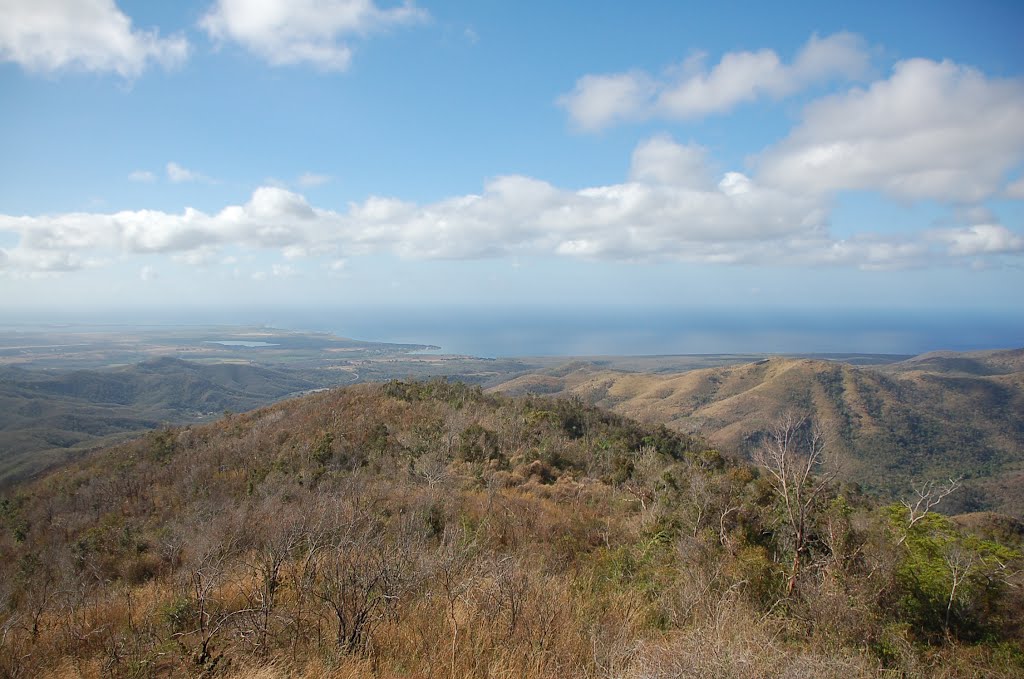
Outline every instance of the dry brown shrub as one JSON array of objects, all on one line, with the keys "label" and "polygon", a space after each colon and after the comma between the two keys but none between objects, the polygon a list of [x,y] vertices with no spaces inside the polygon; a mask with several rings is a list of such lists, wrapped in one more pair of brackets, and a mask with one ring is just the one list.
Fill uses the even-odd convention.
[{"label": "dry brown shrub", "polygon": [[628,670],[623,674],[624,679],[674,679],[716,677],[743,679],[783,678],[790,679],[850,679],[882,676],[878,663],[867,655],[850,652],[820,653],[804,646],[788,647],[786,624],[773,618],[763,618],[738,599],[723,596],[715,616],[655,641],[641,642]]}]

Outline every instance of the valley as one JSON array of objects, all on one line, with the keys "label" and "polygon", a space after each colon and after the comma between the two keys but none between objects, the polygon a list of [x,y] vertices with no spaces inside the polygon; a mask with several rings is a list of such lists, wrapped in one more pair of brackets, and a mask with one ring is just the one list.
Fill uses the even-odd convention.
[{"label": "valley", "polygon": [[29,476],[100,446],[165,425],[208,421],[227,412],[246,411],[307,392],[366,381],[381,381],[396,377],[449,376],[478,383],[526,369],[521,363],[436,355],[430,345],[363,342],[321,333],[305,333],[266,328],[214,326],[188,327],[63,327],[55,328],[6,329],[0,333],[0,485]]},{"label": "valley", "polygon": [[843,478],[883,497],[901,497],[917,482],[963,477],[963,489],[947,503],[947,512],[995,511],[1022,518],[1024,512],[1024,350],[931,353],[918,356],[874,354],[797,355],[729,354],[657,356],[528,357],[491,359],[445,354],[429,344],[389,344],[268,328],[214,326],[204,327],[35,329],[0,333],[0,484],[28,477],[103,445],[161,426],[209,421],[226,412],[244,412],[300,394],[362,382],[439,377],[477,385],[494,392],[578,399],[629,417],[705,438],[726,453],[749,459],[769,426],[786,412],[807,416],[829,429]]}]

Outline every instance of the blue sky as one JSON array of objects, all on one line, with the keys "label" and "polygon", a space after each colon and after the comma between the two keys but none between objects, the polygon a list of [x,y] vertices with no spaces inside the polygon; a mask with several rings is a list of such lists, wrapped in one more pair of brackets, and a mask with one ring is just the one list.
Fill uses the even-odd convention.
[{"label": "blue sky", "polygon": [[393,3],[364,0],[211,0],[165,3],[100,0],[0,0],[0,308],[27,309],[178,305],[339,304],[583,304],[870,308],[983,309],[1013,315],[1024,311],[1024,57],[1019,35],[1024,5],[1018,2],[798,3],[444,2]]}]

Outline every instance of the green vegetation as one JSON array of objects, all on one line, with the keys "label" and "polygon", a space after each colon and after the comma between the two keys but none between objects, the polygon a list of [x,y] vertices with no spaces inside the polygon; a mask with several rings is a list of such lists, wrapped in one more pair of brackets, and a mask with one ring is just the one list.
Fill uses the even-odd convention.
[{"label": "green vegetation", "polygon": [[[0,676],[447,677],[1017,677],[1024,673],[1021,578],[1020,523],[978,514],[957,521],[901,505],[884,506],[823,474],[811,429],[798,422],[790,444],[758,469],[724,455],[699,438],[639,423],[574,400],[500,396],[460,383],[438,380],[354,386],[310,395],[203,425],[164,429],[96,453],[32,483],[10,489],[0,503]],[[772,475],[784,459],[812,471],[802,477]]]},{"label": "green vegetation", "polygon": [[[904,557],[897,571],[901,594],[899,604],[905,617],[919,634],[936,639],[953,637],[972,640],[998,639],[1007,627],[1015,625],[1020,621],[1005,618],[1008,612],[1000,603],[1011,584],[1006,571],[1021,559],[1021,553],[1003,544],[958,531],[949,518],[929,513],[906,531]],[[888,508],[893,529],[899,531],[906,523],[906,514],[903,507]],[[1010,615],[1018,615],[1021,611],[1012,611]]]}]

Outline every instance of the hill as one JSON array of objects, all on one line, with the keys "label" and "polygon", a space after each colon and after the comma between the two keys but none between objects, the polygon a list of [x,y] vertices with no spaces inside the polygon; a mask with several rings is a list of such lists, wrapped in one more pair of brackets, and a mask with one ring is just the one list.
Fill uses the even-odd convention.
[{"label": "hill", "polygon": [[843,477],[889,495],[905,494],[915,481],[964,475],[968,483],[950,511],[994,510],[1024,518],[1024,350],[969,354],[930,354],[885,366],[873,367],[810,359],[771,358],[740,365],[669,374],[647,374],[613,371],[578,363],[516,378],[494,388],[509,394],[534,393],[574,397],[650,423],[663,423],[679,431],[702,434],[716,445],[748,456],[759,446],[763,432],[786,411],[807,414],[830,429],[843,464]]},{"label": "hill", "polygon": [[[458,356],[413,354],[430,346],[363,342],[314,333],[297,333],[272,330],[168,328],[125,335],[106,330],[101,336],[83,332],[55,334],[0,333],[0,485],[26,477],[97,446],[168,423],[177,424],[208,421],[226,411],[243,412],[307,391],[361,382],[415,376],[451,376],[474,384],[518,374],[532,367],[515,360],[495,360]],[[204,337],[223,337],[226,346]]]},{"label": "hill", "polygon": [[509,398],[459,384],[435,381],[360,385],[303,397],[208,424],[160,430],[92,454],[32,483],[4,492],[0,507],[0,675],[299,677],[495,676],[744,677],[1020,676],[1024,668],[1021,634],[1020,554],[994,534],[1016,534],[1016,525],[989,516],[968,518],[963,531],[942,516],[877,505],[854,489],[827,482],[801,487],[801,514],[773,476],[713,451],[701,439],[629,420],[571,399]]},{"label": "hill", "polygon": [[890,365],[886,369],[895,372],[925,372],[954,375],[988,376],[997,375],[1007,375],[1024,372],[1024,349],[995,350],[964,353],[941,351],[927,353]]},{"label": "hill", "polygon": [[281,398],[323,386],[324,381],[293,371],[279,370],[244,364],[202,364],[170,358],[158,358],[135,365],[103,370],[39,371],[0,366],[0,482],[26,476],[110,438],[157,427],[166,422],[181,423],[208,420],[225,412],[249,410]]}]

